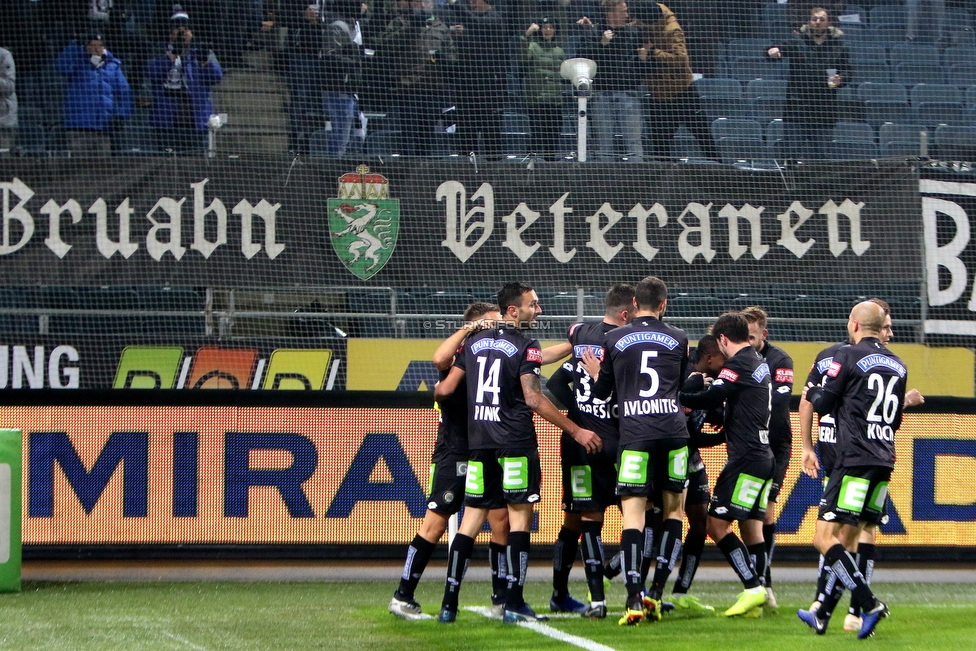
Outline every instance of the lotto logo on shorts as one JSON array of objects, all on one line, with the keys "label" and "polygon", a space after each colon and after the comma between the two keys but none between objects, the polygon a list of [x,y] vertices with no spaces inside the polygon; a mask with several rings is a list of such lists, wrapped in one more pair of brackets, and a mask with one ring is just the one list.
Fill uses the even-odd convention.
[{"label": "lotto logo on shorts", "polygon": [[869,480],[857,477],[847,476],[843,477],[838,499],[838,508],[853,513],[861,513],[866,503],[868,489],[870,484]]},{"label": "lotto logo on shorts", "polygon": [[479,461],[469,461],[467,467],[465,486],[466,493],[470,495],[480,496],[484,496],[484,474],[483,463]]},{"label": "lotto logo on shorts", "polygon": [[572,466],[570,470],[570,483],[571,493],[574,498],[591,498],[593,494],[591,468],[587,465],[581,466]]},{"label": "lotto logo on shorts", "polygon": [[669,475],[672,480],[684,480],[687,476],[689,452],[687,445],[677,450],[673,450],[669,452],[669,462],[668,467],[669,471]]},{"label": "lotto logo on shorts", "polygon": [[867,505],[867,509],[876,512],[881,512],[884,508],[888,493],[888,482],[880,482],[875,488]]},{"label": "lotto logo on shorts", "polygon": [[648,452],[629,450],[624,450],[621,454],[618,476],[618,482],[626,484],[643,484],[647,483],[647,469],[649,456]]},{"label": "lotto logo on shorts", "polygon": [[502,468],[502,481],[504,490],[524,490],[528,488],[528,461],[526,457],[518,457],[514,458],[501,458],[500,461]]},{"label": "lotto logo on shorts", "polygon": [[732,503],[747,510],[752,510],[756,504],[764,488],[765,480],[742,472],[738,477],[733,494],[731,499]]}]

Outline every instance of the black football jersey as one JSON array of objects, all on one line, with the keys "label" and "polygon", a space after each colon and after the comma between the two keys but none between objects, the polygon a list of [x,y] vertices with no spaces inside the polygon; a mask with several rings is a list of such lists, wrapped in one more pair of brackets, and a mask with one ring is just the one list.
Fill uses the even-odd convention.
[{"label": "black football jersey", "polygon": [[532,409],[525,403],[520,376],[528,374],[540,376],[542,359],[541,348],[538,341],[528,337],[516,328],[504,324],[498,327],[482,331],[468,338],[464,345],[462,354],[456,356],[454,365],[465,371],[467,388],[468,442],[470,450],[508,448],[513,447],[532,448],[537,446]]},{"label": "black football jersey", "polygon": [[730,463],[745,460],[763,460],[772,458],[772,452],[769,446],[769,430],[771,394],[770,370],[763,357],[750,346],[746,346],[728,359],[717,377],[708,389],[702,392],[681,394],[681,404],[694,409],[710,409],[725,404],[724,429]]},{"label": "black football jersey", "polygon": [[787,442],[792,441],[792,436],[790,414],[790,400],[794,378],[794,366],[792,358],[782,349],[767,342],[760,353],[765,359],[769,369],[772,387],[772,400],[769,430],[769,439],[774,442]]},{"label": "black football jersey", "polygon": [[685,377],[688,360],[688,340],[684,331],[664,323],[652,316],[639,316],[630,324],[607,332],[605,348],[606,355],[593,393],[603,398],[612,392],[616,394],[618,414],[619,444],[624,447],[635,442],[671,438],[689,438],[685,415],[678,402],[678,394]]},{"label": "black football jersey", "polygon": [[567,362],[572,365],[574,400],[575,409],[570,411],[571,418],[580,426],[595,432],[605,441],[618,441],[617,403],[613,394],[606,398],[598,398],[593,392],[593,380],[587,373],[580,362],[586,349],[590,349],[602,363],[605,354],[604,345],[606,338],[606,333],[618,327],[602,321],[597,323],[575,323],[568,331],[568,340],[573,346],[572,356]]},{"label": "black football jersey", "polygon": [[[822,467],[828,475],[836,465],[836,431],[835,416],[832,412],[819,417],[816,444]],[[826,376],[826,372],[833,361],[833,357],[840,348],[849,344],[845,342],[832,345],[818,353],[808,375],[805,386],[813,385],[823,387]]]},{"label": "black football jersey", "polygon": [[[468,452],[468,439],[467,435],[468,423],[466,385],[466,380],[462,378],[454,393],[435,405],[439,412],[439,421],[436,441],[432,458],[433,463],[438,463],[447,459],[456,458],[466,459]],[[440,371],[440,379],[444,380],[449,371]]]},{"label": "black football jersey", "polygon": [[823,387],[814,387],[808,390],[808,398],[818,413],[835,413],[838,443],[837,467],[877,466],[893,468],[895,456],[894,436],[901,424],[907,373],[904,363],[875,338],[866,337],[858,343],[838,349],[825,373],[826,381]]}]

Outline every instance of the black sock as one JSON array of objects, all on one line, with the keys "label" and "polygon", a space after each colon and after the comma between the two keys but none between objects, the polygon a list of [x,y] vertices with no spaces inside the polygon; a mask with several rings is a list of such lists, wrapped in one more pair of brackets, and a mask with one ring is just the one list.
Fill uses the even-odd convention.
[{"label": "black sock", "polygon": [[829,620],[842,596],[844,589],[844,584],[830,568],[827,568],[828,578],[821,605],[817,612],[817,617],[822,620]]},{"label": "black sock", "polygon": [[644,536],[641,529],[623,529],[621,537],[622,568],[624,572],[626,586],[629,599],[642,592],[645,585],[641,579],[641,552]]},{"label": "black sock", "polygon": [[569,595],[568,584],[569,576],[578,552],[580,533],[563,526],[560,530],[554,547],[553,564],[553,597],[558,598]]},{"label": "black sock", "polygon": [[455,537],[449,552],[446,586],[442,607],[456,612],[458,607],[458,598],[461,585],[473,552],[474,539],[459,532]]},{"label": "black sock", "polygon": [[824,562],[824,558],[821,554],[819,557],[819,571],[816,589],[815,600],[822,602],[826,595],[826,588],[829,576],[829,573]]},{"label": "black sock", "polygon": [[[765,569],[763,573],[766,587],[772,587],[771,572],[771,568],[775,546],[775,542],[776,522],[769,524],[764,524],[762,531],[765,543],[766,561]],[[773,508],[771,502],[769,508]]]},{"label": "black sock", "polygon": [[749,552],[750,561],[755,569],[757,575],[760,579],[761,583],[764,579],[767,565],[766,550],[765,542],[747,546],[748,554]]},{"label": "black sock", "polygon": [[618,552],[611,556],[603,571],[604,576],[608,579],[611,580],[620,574],[622,570],[622,554],[620,549]]},{"label": "black sock", "polygon": [[507,590],[508,582],[508,569],[506,553],[506,546],[499,543],[489,542],[489,565],[491,570],[492,584],[492,592],[493,602],[499,602],[504,599]]},{"label": "black sock", "polygon": [[730,532],[718,542],[718,546],[746,589],[759,587],[760,582],[753,566],[749,561],[749,553],[746,547],[736,535]]},{"label": "black sock", "polygon": [[865,582],[863,576],[857,568],[853,558],[843,545],[839,543],[829,549],[825,555],[825,563],[837,577],[844,587],[851,590],[852,595],[863,610],[872,610],[878,603],[870,588]]},{"label": "black sock", "polygon": [[[861,572],[867,585],[871,584],[875,562],[876,554],[876,546],[872,543],[859,543],[855,560],[859,571]],[[849,612],[856,616],[860,616],[862,608],[857,598],[852,593],[851,604]]]},{"label": "black sock", "polygon": [[523,593],[530,548],[530,534],[526,531],[515,531],[509,533],[508,555],[507,555],[510,579],[508,585],[505,606],[506,610],[516,610],[524,605]]},{"label": "black sock", "polygon": [[641,586],[646,585],[650,567],[656,556],[654,548],[654,540],[655,536],[654,529],[647,524],[643,531],[643,546],[641,554],[640,574],[641,580]]},{"label": "black sock", "polygon": [[677,561],[681,548],[682,520],[668,519],[663,523],[657,563],[649,593],[650,597],[656,599],[662,598],[666,582]]},{"label": "black sock", "polygon": [[590,594],[590,601],[595,602],[605,601],[602,540],[601,535],[603,523],[583,520],[582,525],[582,554],[586,579]]},{"label": "black sock", "polygon": [[395,596],[402,600],[412,600],[418,583],[422,576],[436,545],[426,540],[418,534],[413,540],[407,550],[407,555],[400,582]]},{"label": "black sock", "polygon": [[701,559],[707,537],[705,533],[689,531],[684,540],[682,562],[673,592],[680,594],[685,594],[689,591]]}]

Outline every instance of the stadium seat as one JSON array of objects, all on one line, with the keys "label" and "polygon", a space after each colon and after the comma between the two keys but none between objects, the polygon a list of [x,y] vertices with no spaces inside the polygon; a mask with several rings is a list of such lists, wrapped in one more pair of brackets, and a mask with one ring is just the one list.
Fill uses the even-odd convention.
[{"label": "stadium seat", "polygon": [[914,157],[920,155],[920,132],[927,129],[923,126],[916,124],[882,124],[879,129],[880,156],[885,157]]},{"label": "stadium seat", "polygon": [[934,131],[933,144],[937,157],[946,160],[961,160],[976,161],[976,126],[940,126]]},{"label": "stadium seat", "polygon": [[674,135],[671,144],[671,150],[672,158],[681,159],[702,159],[703,155],[699,144],[694,136],[686,128],[682,125]]},{"label": "stadium seat", "polygon": [[944,73],[940,65],[922,65],[911,62],[906,62],[893,66],[892,71],[892,79],[895,83],[899,83],[910,87],[918,84],[935,83],[940,83],[944,78]]},{"label": "stadium seat", "polygon": [[946,68],[946,76],[945,80],[946,84],[953,85],[961,89],[971,86],[976,85],[976,64],[956,64]]},{"label": "stadium seat", "polygon": [[927,66],[936,67],[940,66],[940,58],[938,49],[934,46],[928,45],[917,45],[910,43],[898,43],[892,47],[889,53],[889,63],[893,66],[905,63],[909,63],[918,66]]},{"label": "stadium seat", "polygon": [[960,64],[976,66],[976,47],[970,46],[952,46],[945,49],[942,60],[945,67]]},{"label": "stadium seat", "polygon": [[907,92],[904,85],[899,83],[864,83],[858,89],[857,95],[859,100],[864,101],[876,101],[899,102],[907,103],[908,97]]},{"label": "stadium seat", "polygon": [[732,38],[727,42],[726,49],[727,56],[730,60],[739,59],[751,59],[766,60],[767,56],[766,52],[772,44],[770,40],[766,39],[742,38]]},{"label": "stadium seat", "polygon": [[741,81],[747,81],[755,79],[787,79],[789,75],[788,60],[775,61],[768,59],[736,58],[727,62],[726,69],[728,76]]},{"label": "stadium seat", "polygon": [[918,106],[924,102],[938,102],[950,104],[962,104],[963,100],[963,93],[956,87],[952,85],[938,84],[918,84],[911,89],[910,96],[911,103],[913,107]]},{"label": "stadium seat", "polygon": [[967,109],[971,109],[976,108],[976,84],[967,88],[965,92],[964,99],[964,104]]},{"label": "stadium seat", "polygon": [[785,158],[785,153],[783,149],[784,135],[784,128],[782,119],[769,121],[765,133],[765,138],[767,153],[771,158],[778,160]]},{"label": "stadium seat", "polygon": [[944,25],[946,29],[972,29],[974,25],[971,11],[960,8],[947,8],[944,15]]},{"label": "stadium seat", "polygon": [[852,44],[849,48],[850,56],[850,60],[854,65],[869,64],[888,64],[888,54],[886,48],[882,45],[871,42],[860,42],[862,43]]},{"label": "stadium seat", "polygon": [[388,156],[394,154],[399,150],[398,143],[402,132],[391,130],[369,132],[365,143],[367,156]]},{"label": "stadium seat", "polygon": [[887,122],[904,124],[914,122],[914,117],[907,102],[869,101],[864,101],[865,120],[870,124],[876,127]]},{"label": "stadium seat", "polygon": [[891,26],[899,26],[904,27],[908,24],[904,5],[882,5],[873,7],[869,10],[869,23],[873,28],[878,29]]},{"label": "stadium seat", "polygon": [[756,79],[748,82],[746,88],[746,102],[751,108],[751,114],[753,118],[764,123],[774,119],[782,118],[786,99],[786,80]]},{"label": "stadium seat", "polygon": [[828,147],[828,157],[832,160],[871,160],[878,157],[878,152],[877,147],[873,141],[859,140],[851,140],[845,141],[833,140]]},{"label": "stadium seat", "polygon": [[742,85],[737,79],[727,78],[703,78],[695,81],[695,87],[700,96],[702,105],[709,119],[743,117],[745,105],[743,100]]},{"label": "stadium seat", "polygon": [[753,139],[762,141],[762,129],[759,123],[754,120],[748,119],[731,119],[721,118],[712,122],[712,132],[716,140],[727,137],[732,137],[744,139]]},{"label": "stadium seat", "polygon": [[320,129],[311,133],[308,139],[309,145],[309,154],[313,157],[329,157],[328,149],[330,132],[326,129]]},{"label": "stadium seat", "polygon": [[668,309],[668,315],[675,317],[693,317],[715,319],[724,311],[726,304],[715,297],[710,295],[701,295],[669,292]]},{"label": "stadium seat", "polygon": [[853,84],[860,84],[869,82],[874,83],[889,83],[891,74],[889,66],[885,63],[859,63],[854,65],[853,70]]},{"label": "stadium seat", "polygon": [[873,143],[875,139],[874,131],[870,124],[863,122],[849,122],[843,121],[836,124],[833,131],[833,140],[843,142],[857,142],[864,141]]}]

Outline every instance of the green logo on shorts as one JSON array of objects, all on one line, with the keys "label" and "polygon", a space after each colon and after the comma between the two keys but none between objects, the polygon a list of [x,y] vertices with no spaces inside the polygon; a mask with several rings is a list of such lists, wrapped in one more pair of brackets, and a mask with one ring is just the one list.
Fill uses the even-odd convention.
[{"label": "green logo on shorts", "polygon": [[768,508],[768,498],[772,488],[773,483],[771,478],[765,482],[764,490],[763,488],[760,498],[760,508],[764,510]]},{"label": "green logo on shorts", "polygon": [[570,483],[571,493],[574,498],[591,498],[593,494],[591,468],[587,465],[570,467]]},{"label": "green logo on shorts", "polygon": [[499,459],[502,467],[502,479],[503,489],[511,491],[516,490],[524,490],[528,488],[528,461],[527,457],[503,458]]},{"label": "green logo on shorts", "polygon": [[760,496],[764,486],[765,480],[742,472],[738,477],[731,500],[734,505],[741,507],[747,510],[752,510]]},{"label": "green logo on shorts", "polygon": [[867,509],[876,512],[880,512],[883,510],[888,494],[888,482],[880,482],[875,488],[867,505]]},{"label": "green logo on shorts", "polygon": [[483,462],[477,461],[469,461],[467,467],[465,486],[465,492],[470,495],[479,496],[484,496],[484,473]]},{"label": "green logo on shorts", "polygon": [[857,514],[860,514],[864,507],[867,497],[867,493],[870,483],[868,479],[850,476],[843,476],[838,499],[838,508],[842,510]]},{"label": "green logo on shorts", "polygon": [[432,490],[435,474],[436,464],[431,462],[430,468],[430,472],[428,490],[428,494]]},{"label": "green logo on shorts", "polygon": [[679,449],[670,451],[668,469],[669,475],[672,480],[685,480],[687,476],[689,452],[687,445]]},{"label": "green logo on shorts", "polygon": [[618,482],[626,484],[647,484],[647,471],[649,456],[648,452],[629,450],[623,450],[621,453],[619,470],[618,475]]}]

